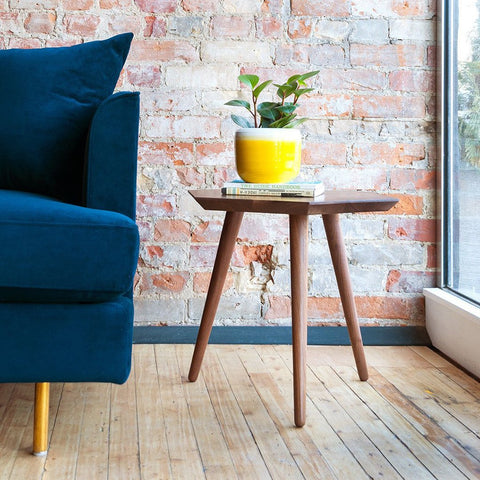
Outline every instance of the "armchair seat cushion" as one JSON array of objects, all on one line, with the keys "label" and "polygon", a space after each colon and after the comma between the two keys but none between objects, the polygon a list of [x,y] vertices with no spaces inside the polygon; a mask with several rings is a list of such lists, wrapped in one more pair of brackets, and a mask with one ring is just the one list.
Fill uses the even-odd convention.
[{"label": "armchair seat cushion", "polygon": [[93,303],[107,301],[131,291],[138,256],[138,229],[133,220],[119,213],[67,204],[45,196],[12,190],[0,190],[0,302],[70,303],[75,302]]}]

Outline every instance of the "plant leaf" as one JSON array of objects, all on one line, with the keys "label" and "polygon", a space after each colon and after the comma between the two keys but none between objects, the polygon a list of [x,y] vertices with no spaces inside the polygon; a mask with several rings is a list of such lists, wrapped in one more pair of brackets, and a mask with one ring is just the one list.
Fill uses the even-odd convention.
[{"label": "plant leaf", "polygon": [[244,75],[240,75],[238,78],[239,81],[245,85],[250,87],[253,90],[258,83],[259,79],[260,78],[256,75],[250,74],[246,74]]},{"label": "plant leaf", "polygon": [[287,81],[286,83],[289,84],[296,82],[300,79],[301,79],[302,75],[298,74],[291,76]]},{"label": "plant leaf", "polygon": [[296,89],[296,84],[295,86],[291,85],[274,85],[278,87],[277,94],[280,98],[286,98],[292,94]]},{"label": "plant leaf", "polygon": [[304,123],[310,119],[307,118],[302,118],[298,119],[295,119],[283,127],[284,128],[294,128]]},{"label": "plant leaf", "polygon": [[291,122],[292,122],[294,118],[295,120],[296,114],[293,114],[286,116],[270,124],[270,128],[284,128]]},{"label": "plant leaf", "polygon": [[278,116],[275,111],[276,107],[280,106],[280,104],[279,103],[271,102],[264,102],[260,104],[259,104],[257,108],[257,111],[262,118],[266,118],[270,120],[275,120],[279,117]]},{"label": "plant leaf", "polygon": [[297,107],[298,106],[291,103],[284,104],[286,105],[276,107],[276,110],[282,113],[288,115],[294,112]]},{"label": "plant leaf", "polygon": [[301,75],[299,80],[301,81],[305,81],[307,79],[312,77],[316,75],[321,71],[317,70],[316,71],[312,71]]},{"label": "plant leaf", "polygon": [[254,89],[252,93],[255,98],[258,98],[259,94],[269,85],[272,83],[272,80],[267,80],[259,85]]},{"label": "plant leaf", "polygon": [[254,128],[254,125],[252,121],[244,117],[239,116],[235,115],[231,115],[231,119],[238,125],[242,128]]},{"label": "plant leaf", "polygon": [[225,105],[232,106],[236,106],[243,107],[250,111],[251,109],[250,103],[247,101],[238,99],[236,100],[232,100],[226,103],[225,104]]}]

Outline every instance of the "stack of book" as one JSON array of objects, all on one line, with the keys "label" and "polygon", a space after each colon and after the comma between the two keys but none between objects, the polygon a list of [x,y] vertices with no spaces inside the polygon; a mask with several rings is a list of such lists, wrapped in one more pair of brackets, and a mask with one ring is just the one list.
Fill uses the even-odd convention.
[{"label": "stack of book", "polygon": [[221,190],[223,195],[242,195],[292,197],[317,197],[321,195],[325,192],[325,187],[322,181],[314,182],[296,182],[279,184],[263,183],[249,183],[241,181],[226,182]]}]

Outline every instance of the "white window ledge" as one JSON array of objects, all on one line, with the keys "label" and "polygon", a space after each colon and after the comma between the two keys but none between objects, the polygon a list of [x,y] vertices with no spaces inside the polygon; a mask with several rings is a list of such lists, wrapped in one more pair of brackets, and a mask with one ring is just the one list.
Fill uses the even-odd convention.
[{"label": "white window ledge", "polygon": [[444,290],[437,288],[424,288],[426,315],[426,328],[433,345],[450,358],[475,375],[480,377],[480,308]]}]

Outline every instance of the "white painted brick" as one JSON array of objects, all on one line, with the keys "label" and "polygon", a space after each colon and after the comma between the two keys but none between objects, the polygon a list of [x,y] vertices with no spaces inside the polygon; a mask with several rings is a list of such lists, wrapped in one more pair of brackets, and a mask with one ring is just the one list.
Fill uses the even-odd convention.
[{"label": "white painted brick", "polygon": [[272,58],[271,46],[268,43],[259,41],[257,42],[247,41],[243,42],[235,41],[207,41],[202,43],[201,50],[201,59],[206,62],[231,64],[233,62],[237,64],[271,64]]},{"label": "white painted brick", "polygon": [[167,87],[179,89],[207,89],[209,90],[221,88],[234,89],[238,83],[235,74],[232,68],[227,68],[214,65],[173,65],[166,68],[166,83]]},{"label": "white painted brick", "polygon": [[[341,227],[343,234],[345,240],[380,240],[384,238],[384,220],[380,218],[365,218],[357,215],[351,216],[341,215]],[[321,216],[313,218],[312,223],[312,239],[325,239],[325,232]]]},{"label": "white painted brick", "polygon": [[[369,295],[382,293],[384,286],[384,279],[386,275],[385,271],[379,268],[373,269],[350,265],[349,270],[352,283],[352,289],[355,294],[362,294]],[[339,294],[333,267],[326,267],[312,269],[312,279],[309,294],[313,296],[335,296]]]},{"label": "white painted brick", "polygon": [[389,31],[388,22],[382,19],[367,19],[365,20],[358,20],[353,23],[352,33],[349,38],[349,41],[370,44],[382,44],[388,42],[388,35]]},{"label": "white painted brick", "polygon": [[404,40],[427,41],[434,41],[436,38],[435,22],[431,20],[426,20],[399,19],[390,21],[390,37],[395,40]]},{"label": "white painted brick", "polygon": [[327,41],[336,42],[342,42],[347,36],[350,30],[350,23],[345,21],[324,20],[320,20],[316,23],[313,34],[316,38]]},{"label": "white painted brick", "polygon": [[[259,295],[251,295],[246,294],[242,295],[222,295],[216,315],[216,326],[228,320],[239,321],[258,321],[261,315],[261,304]],[[200,321],[205,302],[205,297],[199,298],[191,298],[188,302],[188,309],[189,317],[193,322]]]},{"label": "white painted brick", "polygon": [[262,0],[223,0],[223,7],[227,13],[237,14],[241,13],[246,14],[251,14],[260,13],[262,6],[265,2]]},{"label": "white painted brick", "polygon": [[166,323],[170,325],[176,325],[184,323],[186,316],[186,310],[185,301],[177,298],[160,298],[156,299],[140,298],[136,298],[134,301],[134,306],[135,310],[134,319],[136,325],[157,325],[160,323]]},{"label": "white painted brick", "polygon": [[422,245],[413,243],[404,246],[394,242],[384,242],[380,243],[363,243],[351,246],[350,256],[351,261],[359,265],[388,265],[397,267],[400,265],[421,265],[424,260],[424,249]]}]

